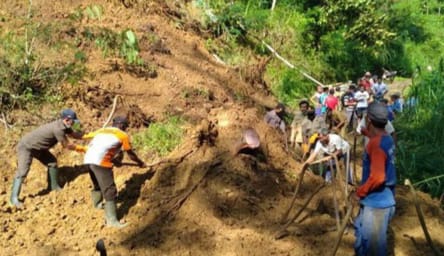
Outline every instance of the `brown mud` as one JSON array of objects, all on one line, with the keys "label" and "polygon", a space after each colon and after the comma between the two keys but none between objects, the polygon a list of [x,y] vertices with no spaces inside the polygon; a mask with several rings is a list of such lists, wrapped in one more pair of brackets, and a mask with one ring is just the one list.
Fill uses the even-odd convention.
[{"label": "brown mud", "polygon": [[[117,60],[104,59],[92,45],[79,45],[88,55],[88,69],[91,75],[75,89],[66,84],[66,90],[73,90],[65,105],[76,109],[86,131],[96,129],[104,124],[112,110],[114,99],[119,96],[116,112],[129,115],[131,123],[129,134],[142,130],[152,122],[162,121],[172,115],[182,115],[188,122],[182,144],[163,159],[156,159],[144,152],[138,152],[149,163],[164,161],[144,170],[127,164],[113,170],[119,192],[118,215],[130,225],[120,230],[104,227],[104,211],[93,208],[90,198],[91,183],[88,173],[82,165],[82,155],[56,147],[53,151],[61,166],[60,183],[64,187],[59,193],[46,191],[46,171],[38,161],[34,161],[19,197],[24,200],[24,209],[11,208],[8,203],[11,183],[16,169],[15,145],[24,133],[50,119],[47,115],[54,113],[49,105],[31,113],[18,111],[11,114],[10,120],[15,120],[12,129],[0,128],[0,132],[4,137],[0,150],[0,160],[3,176],[0,183],[0,255],[97,255],[96,244],[101,238],[109,255],[329,255],[337,237],[332,185],[325,187],[317,194],[297,219],[288,228],[286,237],[276,240],[274,235],[282,228],[281,219],[290,204],[301,166],[292,153],[286,152],[281,135],[262,122],[262,115],[277,102],[265,88],[259,90],[255,83],[266,87],[259,70],[250,70],[248,83],[240,80],[241,75],[236,70],[218,63],[205,49],[203,39],[192,30],[185,31],[177,23],[178,11],[162,1],[147,1],[143,5],[135,1],[99,1],[105,11],[100,25],[111,29],[134,28],[139,38],[155,34],[158,39],[154,44],[141,40],[141,54],[145,62],[155,67],[156,74],[129,69]],[[389,246],[392,255],[433,255],[427,244],[418,221],[411,195],[406,187],[400,185],[397,191],[397,210],[389,231]],[[62,1],[34,0],[35,18],[38,22],[63,21],[79,6],[84,7],[98,1]],[[426,194],[419,193],[421,205],[430,233],[437,248],[444,254],[444,215],[437,201]],[[245,127],[253,126],[261,136],[263,157],[256,157],[245,154],[234,156],[230,152]],[[305,176],[291,215],[295,214],[322,182],[321,178],[309,172]],[[1,15],[26,16],[26,1],[6,0],[0,4]],[[337,255],[353,255],[353,231],[349,227],[344,236]],[[82,19],[77,28],[92,25],[96,21]],[[345,204],[339,191],[341,214],[345,214]],[[262,70],[268,59],[258,61],[257,68]],[[48,55],[45,62],[55,58]],[[192,23],[182,27],[193,27]]]}]

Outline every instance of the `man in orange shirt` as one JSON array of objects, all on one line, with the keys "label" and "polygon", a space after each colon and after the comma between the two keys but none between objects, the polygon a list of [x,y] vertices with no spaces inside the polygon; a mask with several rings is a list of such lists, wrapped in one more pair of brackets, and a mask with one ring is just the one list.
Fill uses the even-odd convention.
[{"label": "man in orange shirt", "polygon": [[116,207],[117,189],[115,184],[112,170],[113,166],[112,160],[122,150],[126,152],[132,161],[136,162],[140,168],[146,167],[145,163],[138,157],[131,147],[129,136],[125,131],[128,126],[128,122],[125,117],[119,116],[113,119],[112,127],[102,128],[83,136],[83,139],[92,139],[87,148],[84,148],[85,153],[84,160],[84,164],[88,165],[91,178],[94,187],[91,193],[94,206],[99,209],[104,197],[105,201],[104,209],[105,207],[106,222],[107,226],[120,228],[125,227],[128,223],[120,223],[116,215]]}]

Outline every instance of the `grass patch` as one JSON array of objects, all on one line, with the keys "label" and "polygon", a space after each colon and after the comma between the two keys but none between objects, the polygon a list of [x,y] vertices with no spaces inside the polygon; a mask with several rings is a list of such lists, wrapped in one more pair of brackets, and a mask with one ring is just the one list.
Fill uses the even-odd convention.
[{"label": "grass patch", "polygon": [[139,151],[143,151],[151,154],[155,154],[159,156],[164,156],[171,152],[177,146],[181,143],[183,134],[183,130],[182,125],[185,122],[179,117],[170,117],[166,122],[160,123],[155,123],[151,124],[148,128],[141,132],[134,135],[133,140],[134,147]]}]

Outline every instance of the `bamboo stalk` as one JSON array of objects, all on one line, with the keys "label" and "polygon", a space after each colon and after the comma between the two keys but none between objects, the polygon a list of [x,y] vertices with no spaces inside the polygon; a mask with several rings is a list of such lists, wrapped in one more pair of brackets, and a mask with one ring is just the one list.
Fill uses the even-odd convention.
[{"label": "bamboo stalk", "polygon": [[404,183],[409,187],[413,195],[413,199],[417,214],[422,228],[426,239],[428,244],[431,248],[434,254],[434,255],[438,256],[439,254],[438,250],[435,247],[428,231],[424,218],[423,213],[420,207],[415,189],[409,179],[406,179]]},{"label": "bamboo stalk", "polygon": [[350,201],[349,204],[346,215],[343,220],[343,222],[338,232],[338,236],[337,238],[331,255],[334,256],[335,256],[338,249],[340,243],[342,239],[343,234],[346,228],[348,219],[350,218],[353,211],[353,205]]},{"label": "bamboo stalk", "polygon": [[287,235],[288,235],[288,233],[287,229],[300,215],[307,207],[308,205],[314,197],[320,190],[326,186],[326,184],[324,183],[320,184],[315,190],[307,199],[299,210],[291,219],[287,221],[283,227],[276,233],[275,238],[276,239],[280,239]]},{"label": "bamboo stalk", "polygon": [[336,192],[337,187],[336,184],[335,172],[333,166],[332,162],[331,161],[329,162],[330,166],[330,171],[332,176],[333,190],[333,195],[335,211],[335,215],[337,227],[338,232],[340,229],[340,224],[339,209]]},{"label": "bamboo stalk", "polygon": [[444,178],[444,174],[442,175],[440,175],[424,179],[424,180],[414,183],[413,186],[415,186],[419,185],[423,183],[426,183],[430,181],[442,178]]},{"label": "bamboo stalk", "polygon": [[280,60],[289,67],[298,71],[304,76],[318,85],[324,87],[326,86],[311,76],[299,69],[295,69],[297,68],[287,60],[277,53],[278,52],[269,45],[263,41],[261,41],[266,47],[269,50]]},{"label": "bamboo stalk", "polygon": [[[281,219],[281,223],[285,223],[287,220],[289,214],[295,203],[298,192],[304,176],[305,172],[307,168],[303,168],[298,178],[298,182],[295,189],[292,200],[290,206],[284,214],[282,218]],[[311,164],[311,165],[325,161],[330,159],[332,157],[328,156],[313,162],[309,164]]]}]

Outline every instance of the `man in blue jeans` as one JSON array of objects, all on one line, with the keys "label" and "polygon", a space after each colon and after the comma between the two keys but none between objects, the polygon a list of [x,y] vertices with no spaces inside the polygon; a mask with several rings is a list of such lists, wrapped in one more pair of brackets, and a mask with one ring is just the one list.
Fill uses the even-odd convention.
[{"label": "man in blue jeans", "polygon": [[388,116],[387,108],[382,104],[378,102],[374,102],[369,105],[366,118],[366,126],[363,130],[363,134],[367,134],[369,138],[369,142],[366,147],[363,162],[363,167],[362,182],[356,192],[356,198],[360,203],[360,211],[358,216],[354,223],[356,240],[354,246],[356,255],[363,256],[373,255],[378,256],[387,255],[387,232],[389,221],[393,217],[395,210],[395,201],[394,192],[396,181],[396,172],[394,162],[394,142],[391,136],[385,132],[384,128],[387,122]]}]

